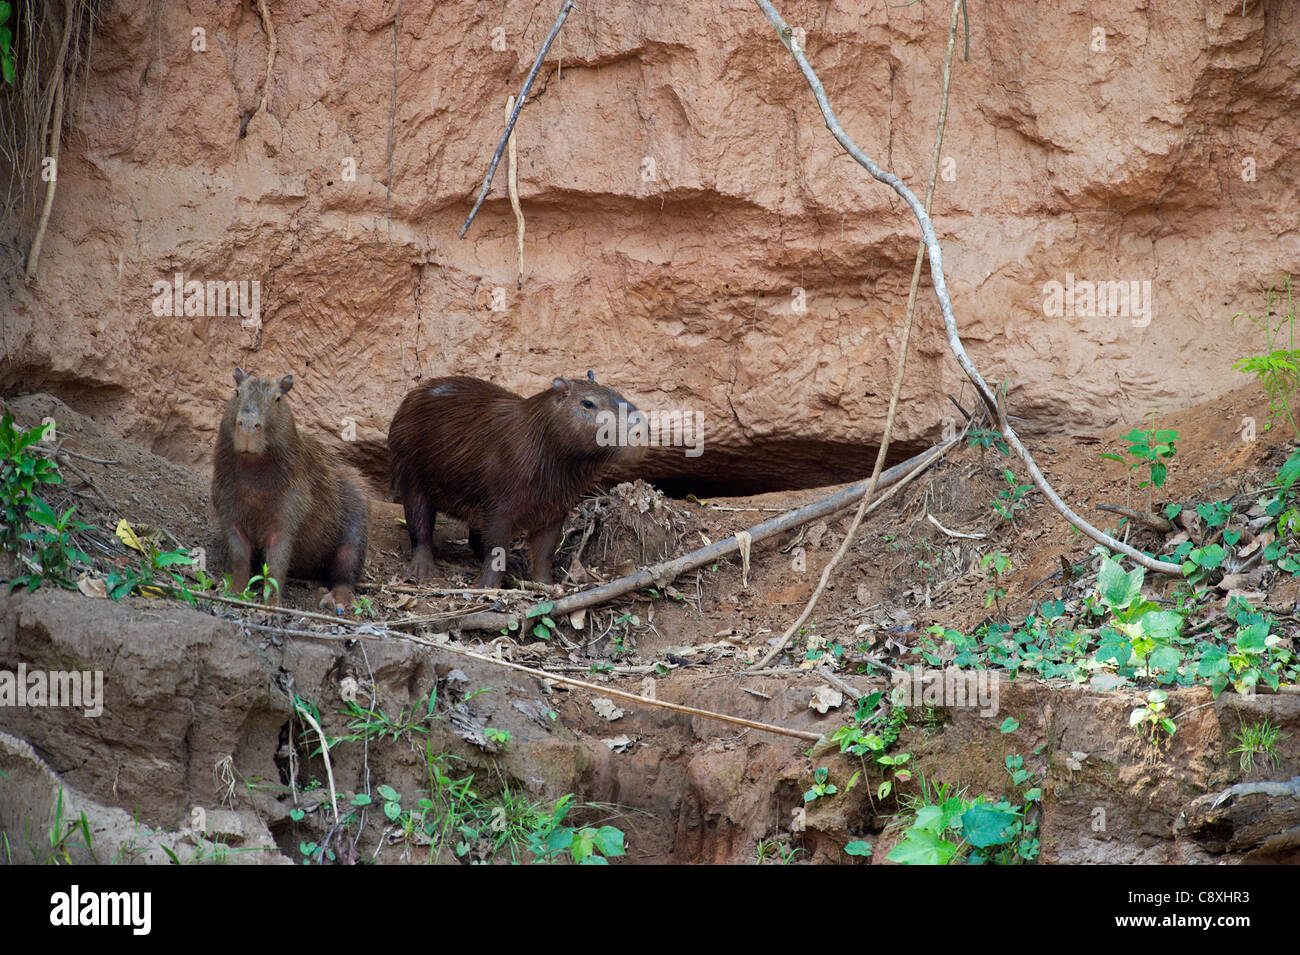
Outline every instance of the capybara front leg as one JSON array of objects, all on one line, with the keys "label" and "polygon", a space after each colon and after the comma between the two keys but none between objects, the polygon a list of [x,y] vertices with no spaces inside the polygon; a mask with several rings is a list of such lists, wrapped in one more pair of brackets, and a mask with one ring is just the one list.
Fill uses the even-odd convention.
[{"label": "capybara front leg", "polygon": [[227,532],[226,539],[231,575],[230,592],[235,593],[243,593],[247,588],[251,573],[250,567],[252,550],[250,540],[236,527],[232,526]]},{"label": "capybara front leg", "polygon": [[549,585],[553,584],[553,570],[552,565],[553,555],[563,527],[563,520],[534,532],[530,538],[530,563],[533,580]]},{"label": "capybara front leg", "polygon": [[278,606],[281,602],[282,593],[287,583],[292,553],[292,539],[284,532],[276,532],[268,541],[266,557],[268,576],[274,580],[277,586],[271,588],[272,592],[267,603],[271,606]]},{"label": "capybara front leg", "polygon": [[508,520],[489,518],[484,524],[481,533],[481,540],[484,553],[481,569],[475,583],[478,588],[499,588],[506,565],[511,535],[512,527]]}]

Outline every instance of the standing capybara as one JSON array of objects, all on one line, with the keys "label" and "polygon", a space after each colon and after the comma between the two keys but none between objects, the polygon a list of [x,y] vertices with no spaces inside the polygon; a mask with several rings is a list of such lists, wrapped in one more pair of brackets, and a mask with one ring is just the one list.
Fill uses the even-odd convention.
[{"label": "standing capybara", "polygon": [[590,371],[587,379],[554,379],[551,387],[527,399],[489,382],[470,377],[443,377],[422,384],[406,394],[390,425],[389,440],[393,492],[403,504],[412,547],[411,576],[419,582],[433,576],[432,539],[437,510],[466,521],[476,556],[483,561],[475,586],[487,588],[499,586],[511,537],[518,531],[529,535],[532,579],[548,584],[552,583],[552,558],[565,518],[584,490],[592,485],[603,466],[617,459],[630,460],[644,447],[645,417],[616,391],[596,383]]},{"label": "standing capybara", "polygon": [[238,367],[233,374],[237,387],[222,420],[215,448],[212,500],[231,561],[232,591],[245,590],[252,569],[267,565],[269,574],[283,588],[289,575],[325,581],[329,588],[320,605],[341,614],[351,599],[364,560],[368,528],[368,506],[355,471],[337,462],[316,438],[298,432],[286,397],[294,381],[290,374],[277,380],[250,378]]}]

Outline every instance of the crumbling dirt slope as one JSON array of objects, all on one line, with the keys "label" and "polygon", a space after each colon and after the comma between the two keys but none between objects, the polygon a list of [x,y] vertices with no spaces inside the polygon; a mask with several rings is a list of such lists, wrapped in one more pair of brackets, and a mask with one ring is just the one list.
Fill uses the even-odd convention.
[{"label": "crumbling dirt slope", "polygon": [[[46,589],[0,602],[0,668],[101,669],[105,676],[104,714],[92,720],[71,709],[4,709],[0,828],[10,834],[48,831],[59,786],[96,822],[98,860],[157,859],[162,844],[185,858],[216,859],[224,847],[251,849],[240,860],[301,858],[301,844],[328,840],[341,861],[473,860],[483,846],[442,857],[371,811],[366,826],[339,836],[325,800],[327,774],[305,722],[292,718],[291,692],[314,705],[329,736],[350,733],[343,706],[349,680],[389,716],[437,700],[427,734],[340,743],[332,751],[335,786],[350,795],[392,785],[409,804],[429,788],[426,742],[490,794],[509,790],[549,803],[568,793],[617,808],[584,812],[625,830],[631,862],[753,862],[760,842],[801,849],[798,861],[845,862],[844,844],[868,838],[880,864],[899,834],[890,824],[900,805],[868,796],[882,780],[870,774],[854,790],[810,806],[802,832],[794,822],[816,765],[843,785],[858,764],[834,754],[809,758],[801,741],[630,703],[615,720],[597,710],[591,694],[460,657],[436,644],[447,631],[482,652],[627,690],[686,705],[825,735],[845,723],[852,701],[821,715],[808,704],[825,677],[800,665],[810,647],[846,646],[839,676],[863,693],[887,686],[878,671],[858,672],[859,645],[898,664],[921,662],[915,647],[931,622],[969,632],[990,616],[979,555],[999,549],[1012,558],[1004,609],[1012,619],[1080,585],[1048,577],[1060,564],[1087,565],[1090,547],[1039,502],[1006,524],[988,506],[1005,462],[993,451],[964,450],[951,456],[872,518],[782,667],[754,674],[751,663],[797,613],[839,540],[847,515],[755,547],[747,571],[734,556],[653,594],[644,593],[557,623],[552,638],[455,631],[454,619],[405,627],[420,642],[361,634],[325,621],[222,606],[205,613],[172,601],[130,598],[120,603]],[[1296,862],[1290,797],[1261,789],[1215,800],[1233,784],[1284,781],[1300,773],[1300,700],[1292,687],[1247,698],[1193,686],[1170,694],[1179,731],[1164,747],[1153,747],[1127,727],[1143,689],[1101,691],[1023,676],[1000,680],[997,716],[955,706],[912,710],[898,745],[913,753],[917,777],[897,794],[915,794],[921,777],[995,795],[1006,793],[1005,757],[1018,753],[1043,773],[1042,862]],[[208,479],[132,446],[45,395],[13,402],[21,424],[52,416],[79,466],[123,513],[73,478],[56,493],[100,530],[88,533],[106,567],[129,556],[106,529],[120,517],[169,529],[186,547],[203,538],[209,521],[198,509]],[[1162,414],[1159,423],[1182,434],[1168,482],[1154,503],[1207,501],[1263,485],[1295,442],[1278,428],[1242,442],[1241,418],[1265,419],[1265,401],[1250,388],[1210,405]],[[476,571],[460,524],[441,525],[437,555],[446,578],[420,591],[400,579],[406,551],[399,506],[375,502],[362,612],[390,621],[465,608],[536,602],[536,595],[472,596],[463,592]],[[1064,497],[1101,522],[1093,504],[1145,505],[1119,464],[1099,459],[1125,429],[1063,435],[1033,447]],[[809,491],[743,498],[668,501],[681,550],[719,539],[817,495]],[[1266,716],[1282,730],[1277,764],[1243,772],[1230,748],[1237,730]],[[631,519],[614,536],[633,546],[608,549],[596,530],[577,563],[556,562],[595,581],[619,571],[628,553],[642,554]],[[1292,583],[1263,577],[1254,581],[1291,640]],[[207,841],[184,835],[195,807],[218,815]],[[635,514],[656,514],[653,495],[621,489],[615,496]],[[294,581],[284,595],[291,608],[315,609],[316,588]],[[613,505],[583,504],[567,534],[570,547],[585,517]],[[979,542],[947,538],[925,515],[951,530],[989,535]],[[1021,724],[1014,737],[999,730],[1008,715]],[[488,728],[510,733],[504,745],[487,735]],[[123,830],[121,812],[140,822]]]}]

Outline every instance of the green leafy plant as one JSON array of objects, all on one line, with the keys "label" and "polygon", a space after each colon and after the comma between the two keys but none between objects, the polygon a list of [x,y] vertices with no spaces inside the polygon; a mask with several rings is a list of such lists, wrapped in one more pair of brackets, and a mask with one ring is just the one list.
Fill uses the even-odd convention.
[{"label": "green leafy plant", "polygon": [[986,429],[977,429],[970,432],[967,437],[969,448],[979,448],[981,452],[981,460],[985,451],[990,448],[995,448],[1002,456],[1008,456],[1012,453],[1005,440],[998,431]]},{"label": "green leafy plant", "polygon": [[533,635],[542,640],[550,640],[556,633],[556,623],[549,615],[554,606],[554,601],[546,601],[530,608],[525,615],[525,619],[531,619],[540,618],[532,629]]},{"label": "green leafy plant", "polygon": [[993,586],[986,591],[985,608],[996,606],[1001,615],[1000,601],[1006,597],[1006,591],[999,583],[1001,576],[1011,568],[1010,558],[1004,553],[996,552],[982,556],[979,565],[987,571]]},{"label": "green leafy plant", "polygon": [[1214,642],[1204,645],[1198,663],[1197,675],[1208,680],[1215,699],[1230,684],[1240,694],[1250,694],[1261,683],[1276,691],[1284,681],[1294,683],[1300,676],[1300,669],[1295,652],[1288,647],[1288,641],[1272,632],[1272,618],[1254,611],[1245,600],[1238,597],[1229,601],[1228,614],[1236,624],[1235,639],[1228,643],[1216,627]]},{"label": "green leafy plant", "polygon": [[1176,430],[1154,430],[1134,429],[1120,439],[1130,443],[1126,453],[1134,459],[1131,463],[1119,454],[1103,453],[1100,457],[1128,465],[1130,474],[1146,465],[1149,477],[1138,484],[1138,488],[1148,488],[1148,506],[1150,506],[1151,487],[1162,488],[1167,477],[1168,463],[1176,453],[1175,443],[1180,436]]},{"label": "green leafy plant", "polygon": [[[132,594],[157,597],[169,594],[181,598],[192,605],[196,603],[196,597],[184,577],[172,568],[193,566],[194,561],[189,552],[181,547],[167,552],[160,550],[151,538],[138,536],[124,520],[117,530],[118,537],[143,556],[142,561],[111,571],[105,581],[107,595],[116,601]],[[200,578],[202,590],[211,582],[203,573]]]},{"label": "green leafy plant", "polygon": [[[1012,785],[1020,791],[1015,801],[1004,798],[994,800],[982,795],[973,799],[966,798],[966,789],[957,790],[948,784],[932,786],[921,776],[921,794],[908,800],[911,821],[904,837],[887,856],[890,861],[905,864],[946,865],[961,861],[971,864],[1020,864],[1035,861],[1041,845],[1036,837],[1037,825],[1035,809],[1043,794],[1033,773],[1025,769],[1023,757],[1013,753],[1004,760]],[[1009,716],[1000,727],[1003,734],[1015,733],[1020,724]]]},{"label": "green leafy plant", "polygon": [[1184,616],[1176,611],[1161,610],[1155,603],[1143,599],[1141,593],[1145,572],[1140,566],[1126,573],[1118,559],[1103,557],[1096,590],[1097,599],[1112,615],[1112,621],[1103,632],[1102,643],[1105,654],[1098,652],[1098,660],[1112,659],[1123,669],[1132,661],[1144,663],[1148,678],[1157,672],[1162,683],[1174,682],[1184,657],[1175,642],[1184,623]]},{"label": "green leafy plant", "polygon": [[[280,582],[270,575],[269,568],[264,562],[259,573],[253,575],[244,589],[238,596],[247,601],[265,604],[269,603],[272,597],[280,593]],[[227,574],[225,588],[230,593],[230,582]]]},{"label": "green leafy plant", "polygon": [[418,700],[407,709],[399,709],[395,716],[390,717],[376,705],[365,707],[352,700],[347,700],[338,712],[350,718],[346,726],[350,732],[341,736],[328,738],[331,750],[339,743],[365,740],[380,741],[386,738],[393,743],[412,734],[428,734],[430,723],[439,718],[435,711],[437,700],[436,688],[426,696]]},{"label": "green leafy plant", "polygon": [[[41,486],[63,483],[56,463],[29,449],[46,435],[49,425],[19,430],[6,407],[0,418],[0,545],[16,553],[20,563],[29,572],[15,575],[10,584],[11,592],[21,586],[34,591],[46,582],[70,589],[76,588],[73,577],[76,564],[90,565],[90,558],[76,546],[73,535],[89,526],[72,519],[75,507],[60,514],[54,511],[36,492]],[[21,544],[26,544],[28,553],[20,553]]]},{"label": "green leafy plant", "polygon": [[1159,733],[1162,729],[1167,736],[1172,736],[1176,731],[1176,724],[1164,712],[1167,706],[1168,694],[1165,690],[1155,689],[1146,694],[1146,703],[1132,710],[1130,716],[1130,727],[1135,729],[1152,743],[1157,744],[1160,739]]},{"label": "green leafy plant", "polygon": [[829,769],[825,767],[818,767],[814,772],[813,786],[803,795],[806,804],[824,796],[834,795],[838,791],[836,786],[829,782]]},{"label": "green leafy plant", "polygon": [[529,835],[528,844],[538,861],[549,862],[566,855],[574,862],[581,865],[606,865],[610,858],[625,855],[624,832],[613,826],[586,827],[578,828],[564,825],[564,820],[573,807],[574,795],[566,795],[557,801],[550,813],[540,818],[534,830]]},{"label": "green leafy plant", "polygon": [[50,425],[42,425],[28,429],[18,429],[6,405],[0,420],[0,544],[9,550],[17,546],[18,535],[22,532],[39,486],[63,483],[56,463],[29,449],[44,437]]},{"label": "green leafy plant", "polygon": [[[1231,366],[1240,372],[1255,376],[1270,398],[1269,418],[1263,429],[1268,430],[1275,421],[1285,420],[1296,434],[1300,434],[1290,409],[1290,402],[1300,385],[1300,353],[1295,349],[1294,330],[1297,315],[1292,298],[1290,276],[1285,279],[1287,310],[1274,325],[1274,286],[1269,287],[1265,313],[1257,318],[1243,311],[1234,314],[1230,323],[1234,329],[1237,318],[1244,318],[1263,330],[1265,337],[1265,353],[1245,357]],[[1275,348],[1276,340],[1285,327],[1288,348]]]},{"label": "green leafy plant", "polygon": [[27,516],[36,529],[19,534],[19,539],[33,545],[36,568],[30,573],[15,575],[10,584],[11,592],[21,586],[34,591],[45,581],[69,589],[75,589],[74,568],[76,564],[90,565],[90,558],[76,546],[72,536],[75,532],[88,529],[88,525],[71,519],[76,508],[70,508],[62,514],[57,514],[40,498],[33,497]]},{"label": "green leafy plant", "polygon": [[[911,760],[911,753],[889,753],[888,749],[896,742],[906,721],[906,709],[901,706],[895,706],[885,701],[883,692],[876,691],[858,700],[853,722],[837,729],[830,737],[830,741],[839,744],[841,753],[858,756],[861,762],[861,771],[852,776],[845,790],[852,790],[860,775],[868,775],[867,757],[884,772],[885,777],[876,789],[875,798],[886,799],[894,790],[896,784],[910,781],[912,772],[904,766]],[[834,792],[817,793],[815,784],[810,793],[816,793],[813,797]],[[805,802],[811,801],[806,793]]]},{"label": "green leafy plant", "polygon": [[1003,468],[1003,477],[1008,487],[997,492],[997,497],[991,503],[992,508],[1002,519],[1011,522],[1014,526],[1014,519],[1016,511],[1029,507],[1029,502],[1024,499],[1026,494],[1034,489],[1034,484],[1019,484],[1013,472],[1008,468]]},{"label": "green leafy plant", "polygon": [[1282,739],[1289,738],[1290,734],[1281,733],[1280,727],[1273,725],[1267,717],[1260,723],[1252,726],[1243,724],[1234,735],[1238,745],[1229,751],[1230,754],[1239,754],[1241,769],[1248,774],[1254,770],[1256,756],[1260,758],[1261,763],[1275,770],[1280,767],[1280,759],[1276,751],[1277,743]]}]

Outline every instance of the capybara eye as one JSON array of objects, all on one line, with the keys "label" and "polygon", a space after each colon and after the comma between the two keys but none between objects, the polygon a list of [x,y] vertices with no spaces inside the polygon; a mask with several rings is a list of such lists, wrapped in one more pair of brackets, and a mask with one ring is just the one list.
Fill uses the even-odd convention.
[{"label": "capybara eye", "polygon": [[584,408],[591,409],[595,408],[594,402],[589,399],[584,399],[581,404]]}]

